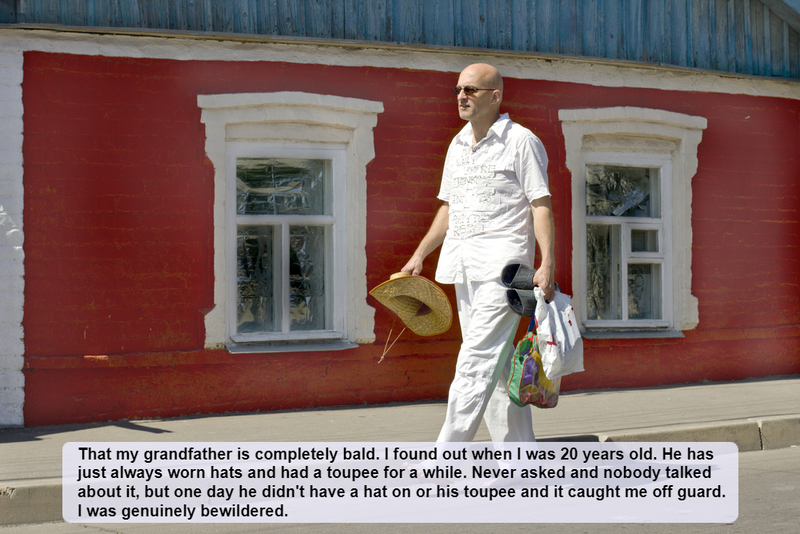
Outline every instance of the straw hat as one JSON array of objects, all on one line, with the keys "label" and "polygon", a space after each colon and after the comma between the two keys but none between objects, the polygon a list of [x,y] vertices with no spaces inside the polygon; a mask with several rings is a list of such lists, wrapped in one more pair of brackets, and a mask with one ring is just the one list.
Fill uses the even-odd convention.
[{"label": "straw hat", "polygon": [[377,300],[397,314],[405,325],[413,332],[422,336],[430,336],[440,334],[448,330],[452,322],[452,310],[449,301],[443,291],[435,284],[423,276],[415,276],[404,273],[394,273],[389,280],[373,288],[370,292]]}]

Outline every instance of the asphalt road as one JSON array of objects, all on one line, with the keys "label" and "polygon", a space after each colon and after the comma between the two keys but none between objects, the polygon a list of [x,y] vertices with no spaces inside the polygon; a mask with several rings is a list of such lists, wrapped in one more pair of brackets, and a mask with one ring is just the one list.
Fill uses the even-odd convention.
[{"label": "asphalt road", "polygon": [[44,532],[55,534],[137,534],[152,533],[165,534],[256,533],[279,534],[403,534],[422,533],[453,534],[476,533],[529,534],[533,528],[549,534],[598,533],[643,533],[652,534],[675,533],[687,534],[704,533],[745,534],[797,534],[800,515],[800,446],[783,449],[741,453],[739,457],[739,518],[732,524],[558,524],[553,525],[489,524],[313,524],[128,524],[101,524],[81,525],[62,522],[0,527],[0,534],[38,534]]}]

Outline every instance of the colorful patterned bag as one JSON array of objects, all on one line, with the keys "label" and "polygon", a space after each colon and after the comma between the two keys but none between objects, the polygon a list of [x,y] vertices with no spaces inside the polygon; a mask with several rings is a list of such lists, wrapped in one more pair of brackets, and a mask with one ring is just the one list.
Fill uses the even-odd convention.
[{"label": "colorful patterned bag", "polygon": [[527,333],[517,345],[513,358],[508,385],[508,393],[511,400],[517,405],[521,407],[528,404],[541,408],[552,408],[557,405],[561,379],[560,377],[553,380],[548,379],[545,375],[540,354],[536,346],[535,318],[532,318]]}]

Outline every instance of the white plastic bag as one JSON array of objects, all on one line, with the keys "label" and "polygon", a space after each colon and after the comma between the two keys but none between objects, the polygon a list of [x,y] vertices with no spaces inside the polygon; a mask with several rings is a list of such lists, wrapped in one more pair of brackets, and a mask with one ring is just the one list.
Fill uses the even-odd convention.
[{"label": "white plastic bag", "polygon": [[533,290],[538,303],[535,312],[537,327],[537,342],[545,374],[550,380],[584,370],[583,363],[583,344],[577,320],[568,295],[556,292],[554,298],[547,304],[541,289],[537,287]]}]

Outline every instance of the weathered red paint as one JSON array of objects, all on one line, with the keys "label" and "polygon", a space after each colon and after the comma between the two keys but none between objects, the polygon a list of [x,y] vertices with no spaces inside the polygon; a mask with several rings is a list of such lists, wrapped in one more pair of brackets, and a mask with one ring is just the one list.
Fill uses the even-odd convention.
[{"label": "weathered red paint", "polygon": [[[382,364],[376,365],[394,318],[376,303],[376,344],[342,352],[239,355],[203,349],[205,313],[213,306],[213,168],[204,153],[204,131],[196,101],[197,94],[285,91],[321,92],[384,102],[374,133],[376,158],[368,165],[368,285],[372,288],[403,265],[432,220],[441,167],[448,142],[461,127],[449,89],[455,79],[453,73],[262,62],[215,62],[96,57],[27,52],[24,59],[25,311],[25,424],[34,425],[234,411],[271,410],[443,398],[450,382],[459,337],[457,321],[448,333],[424,341],[407,333]],[[699,169],[693,180],[693,293],[700,301],[700,325],[681,339],[631,340],[586,340],[586,372],[563,379],[563,389],[622,388],[800,373],[800,180],[798,102],[774,98],[601,87],[567,83],[506,79],[505,106],[514,119],[536,131],[548,149],[556,225],[558,282],[571,294],[570,174],[565,166],[564,142],[557,115],[558,109],[615,106],[651,107],[706,117],[709,122],[699,149]],[[430,275],[436,262],[435,254],[425,262]]]}]

